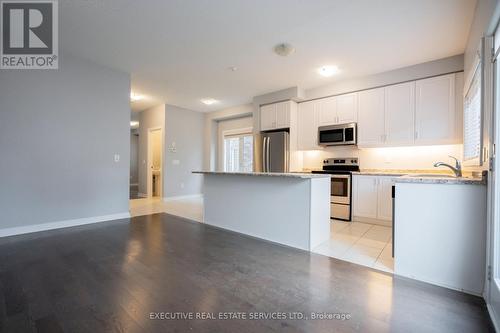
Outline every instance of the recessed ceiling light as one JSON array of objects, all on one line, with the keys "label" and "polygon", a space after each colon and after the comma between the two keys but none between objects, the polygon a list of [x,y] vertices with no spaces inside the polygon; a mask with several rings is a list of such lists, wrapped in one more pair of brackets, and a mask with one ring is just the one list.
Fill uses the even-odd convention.
[{"label": "recessed ceiling light", "polygon": [[138,101],[144,99],[144,97],[145,96],[141,95],[131,92],[130,96],[130,100],[133,102]]},{"label": "recessed ceiling light", "polygon": [[137,121],[130,121],[130,126],[133,127],[137,127],[139,126],[139,122]]},{"label": "recessed ceiling light", "polygon": [[325,77],[329,77],[338,73],[339,71],[338,67],[336,66],[324,66],[318,69],[319,74]]},{"label": "recessed ceiling light", "polygon": [[234,72],[235,71],[238,69],[236,66],[231,66],[227,68],[229,69],[229,70]]},{"label": "recessed ceiling light", "polygon": [[286,43],[280,43],[274,47],[274,51],[276,54],[284,57],[289,55],[295,52],[295,48],[290,44]]},{"label": "recessed ceiling light", "polygon": [[206,105],[212,105],[216,103],[218,103],[218,101],[212,98],[205,98],[207,99],[203,99],[200,101]]}]

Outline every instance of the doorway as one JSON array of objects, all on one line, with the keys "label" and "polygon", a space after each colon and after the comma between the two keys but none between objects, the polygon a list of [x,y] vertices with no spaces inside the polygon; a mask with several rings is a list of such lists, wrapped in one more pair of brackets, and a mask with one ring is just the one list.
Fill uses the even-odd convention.
[{"label": "doorway", "polygon": [[163,182],[162,159],[163,143],[162,136],[162,128],[149,128],[148,131],[147,150],[148,148],[147,157],[147,194],[148,198],[157,197],[162,197],[162,187]]}]

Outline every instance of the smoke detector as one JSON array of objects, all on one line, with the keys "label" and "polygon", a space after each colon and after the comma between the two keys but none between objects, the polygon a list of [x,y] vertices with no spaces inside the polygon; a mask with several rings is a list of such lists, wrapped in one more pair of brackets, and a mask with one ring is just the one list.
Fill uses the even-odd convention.
[{"label": "smoke detector", "polygon": [[280,43],[274,47],[274,51],[277,55],[285,57],[295,52],[295,48],[290,44],[286,43]]}]

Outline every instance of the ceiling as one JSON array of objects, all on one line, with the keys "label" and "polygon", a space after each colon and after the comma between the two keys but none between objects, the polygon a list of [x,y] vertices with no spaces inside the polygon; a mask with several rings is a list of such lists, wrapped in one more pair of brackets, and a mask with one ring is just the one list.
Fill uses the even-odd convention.
[{"label": "ceiling", "polygon": [[[133,110],[139,110],[163,102],[199,111],[210,111],[250,102],[254,96],[294,86],[307,89],[348,78],[376,73],[463,53],[475,6],[476,0],[361,0],[351,1],[329,0],[108,0],[60,0],[60,46],[63,51],[130,73],[133,92],[147,96],[144,100],[132,103]],[[286,58],[273,54],[273,47],[280,42],[289,42],[296,48],[296,52]],[[337,65],[341,71],[328,79],[317,74],[317,68],[324,65]],[[216,98],[219,102],[208,107],[200,102],[204,98]],[[230,66],[237,66],[237,71],[229,70]]]}]

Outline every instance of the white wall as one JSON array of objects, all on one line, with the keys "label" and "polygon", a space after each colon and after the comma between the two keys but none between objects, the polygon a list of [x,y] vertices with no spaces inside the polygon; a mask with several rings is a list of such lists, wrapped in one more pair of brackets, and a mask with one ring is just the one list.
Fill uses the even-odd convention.
[{"label": "white wall", "polygon": [[[204,114],[202,113],[166,104],[165,107],[165,140],[163,197],[167,198],[172,197],[190,195],[197,195],[202,193],[202,178],[198,175],[192,174],[192,171],[198,171],[203,169],[204,129]],[[170,148],[175,144],[176,152],[172,152]]]},{"label": "white wall", "polygon": [[154,128],[161,128],[163,138],[165,135],[165,104],[161,104],[140,112],[139,120],[139,164],[138,168],[139,172],[139,193],[146,195],[147,193],[147,181],[148,169],[147,160],[148,130]]},{"label": "white wall", "polygon": [[486,31],[489,25],[495,9],[499,1],[497,0],[477,0],[476,7],[474,17],[470,30],[464,56],[464,69],[466,78],[472,68],[475,54],[478,49],[481,38],[484,37]]},{"label": "white wall", "polygon": [[[218,122],[224,120],[235,118],[239,118],[254,115],[254,107],[251,103],[224,109],[204,114],[204,147],[203,170],[217,170],[218,130]],[[255,125],[255,117],[253,120]]]},{"label": "white wall", "polygon": [[312,89],[306,90],[305,95],[305,100],[320,98],[333,95],[362,90],[378,87],[435,76],[454,72],[463,71],[464,67],[464,58],[462,54],[450,57],[398,69],[343,81],[334,82],[333,84],[322,86]]},{"label": "white wall", "polygon": [[[462,157],[462,145],[445,145],[441,146],[402,147],[356,149],[355,147],[329,147],[324,150],[307,151],[303,153],[303,157],[304,169],[321,169],[323,159],[333,157],[358,157],[361,169],[365,169],[410,170],[434,170],[433,164],[438,161],[453,162],[447,155],[451,155],[460,158]],[[446,170],[441,168],[439,170]]]},{"label": "white wall", "polygon": [[[130,129],[130,107],[129,103],[130,85],[129,75],[62,53],[58,70],[0,70],[0,149],[2,156],[0,163],[1,184],[0,189],[0,228],[18,227],[45,223],[123,213],[128,213]],[[120,154],[120,162],[114,162],[114,154]]]},{"label": "white wall", "polygon": [[217,142],[217,171],[224,171],[224,131],[243,129],[248,128],[253,128],[253,121],[252,116],[247,116],[245,117],[237,118],[219,121],[218,121],[217,125],[218,129]]}]

